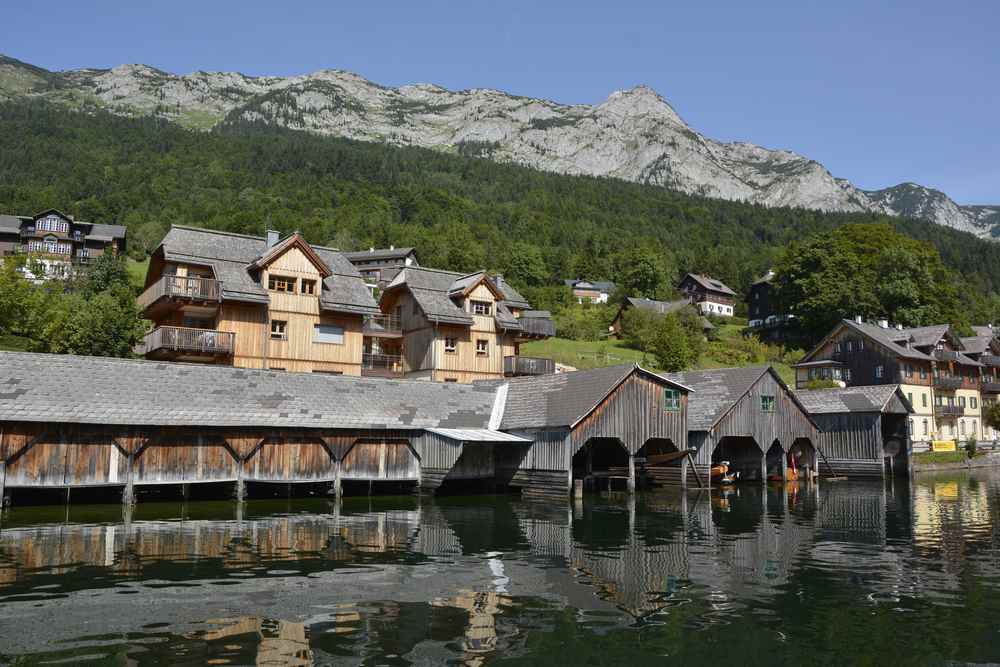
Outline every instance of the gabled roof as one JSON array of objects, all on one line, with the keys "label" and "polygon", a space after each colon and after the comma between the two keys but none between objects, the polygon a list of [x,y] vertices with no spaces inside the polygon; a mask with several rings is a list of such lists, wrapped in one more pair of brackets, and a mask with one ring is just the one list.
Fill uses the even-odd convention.
[{"label": "gabled roof", "polygon": [[93,223],[77,220],[71,216],[67,215],[56,209],[48,209],[32,216],[0,215],[0,233],[18,233],[23,223],[30,223],[50,213],[55,213],[74,225],[87,228],[85,236],[86,240],[109,242],[115,239],[124,239],[127,234],[126,226],[110,224]]},{"label": "gabled roof", "polygon": [[[893,336],[906,336],[914,347],[922,347],[935,346],[941,339],[948,338],[955,342],[959,340],[950,334],[950,325],[946,324],[940,324],[921,327],[909,328],[905,328],[901,330],[895,330]],[[887,331],[894,331],[891,328]]]},{"label": "gabled roof", "polygon": [[564,284],[569,287],[578,287],[581,289],[592,289],[608,293],[613,292],[616,287],[616,283],[609,281],[593,281],[582,279],[564,279]]},{"label": "gabled roof", "polygon": [[974,325],[972,328],[976,336],[996,337],[1000,331],[992,326],[986,325]]},{"label": "gabled roof", "polygon": [[531,308],[526,300],[507,281],[492,278],[483,271],[467,274],[428,268],[410,266],[401,270],[386,287],[385,292],[404,288],[408,289],[427,318],[433,321],[451,324],[472,325],[473,317],[456,304],[453,299],[464,295],[480,283],[485,283],[498,300],[496,310],[498,323],[511,329],[519,328],[509,308]]},{"label": "gabled roof", "polygon": [[681,285],[689,278],[704,289],[736,297],[736,295],[734,291],[719,280],[701,274],[689,273],[681,280]]},{"label": "gabled roof", "polygon": [[[783,389],[795,399],[791,392],[775,371],[770,366],[751,366],[736,368],[710,369],[668,374],[668,378],[690,387],[693,393],[688,406],[688,427],[690,431],[707,431],[712,429],[751,389],[764,376],[770,374]],[[799,406],[806,413],[804,406]]]},{"label": "gabled roof", "polygon": [[963,337],[960,339],[966,353],[976,355],[987,353],[989,351],[990,343],[993,339],[992,336],[988,337],[984,336],[974,336],[970,337]]},{"label": "gabled roof", "polygon": [[688,388],[675,381],[645,370],[635,364],[628,364],[548,375],[512,378],[506,381],[508,388],[505,410],[501,424],[501,429],[572,427],[589,414],[620,384],[633,373],[640,373],[686,392]]},{"label": "gabled roof", "polygon": [[[676,312],[686,307],[690,307],[694,308],[689,300],[683,299],[672,301],[660,301],[643,298],[633,297],[627,297],[619,312],[627,306],[633,307],[663,315]],[[702,316],[701,318],[703,330],[708,331],[713,330],[715,327],[708,319]]]},{"label": "gabled roof", "polygon": [[902,406],[909,412],[914,411],[897,385],[870,385],[840,388],[809,390],[798,390],[793,393],[811,414],[864,413],[880,413],[891,410],[894,396],[902,402]]},{"label": "gabled roof", "polygon": [[753,282],[752,286],[763,284],[770,284],[776,276],[775,271],[769,271]]},{"label": "gabled roof", "polygon": [[847,327],[853,331],[882,346],[891,353],[902,358],[924,361],[931,361],[932,357],[913,347],[903,346],[903,342],[909,340],[909,336],[905,332],[890,328],[886,329],[878,326],[866,323],[859,323],[853,320],[844,319],[808,353],[803,357],[802,362],[813,361],[812,357],[827,344],[829,340],[843,328]]},{"label": "gabled roof", "polygon": [[295,232],[269,249],[250,264],[250,268],[260,270],[266,267],[293,247],[298,248],[316,268],[323,278],[332,275],[332,271],[313,249],[298,232]]},{"label": "gabled roof", "polygon": [[[0,352],[0,422],[6,421],[151,426],[226,426],[311,428],[488,429],[496,397],[496,388],[490,386],[245,369],[224,366],[47,354]],[[192,400],[192,387],[199,387],[204,400]]]},{"label": "gabled roof", "polygon": [[481,284],[485,285],[497,300],[503,300],[505,295],[488,275],[484,270],[455,279],[449,287],[449,296],[456,297],[464,297]]},{"label": "gabled roof", "polygon": [[[211,267],[217,280],[222,281],[222,296],[224,300],[264,303],[269,301],[268,293],[259,282],[259,273],[251,268],[267,251],[265,238],[220,231],[173,225],[156,252],[162,252],[165,260]],[[320,246],[309,246],[331,273],[324,278],[320,298],[321,307],[325,310],[363,314],[376,314],[380,311],[356,268],[340,252]]]}]

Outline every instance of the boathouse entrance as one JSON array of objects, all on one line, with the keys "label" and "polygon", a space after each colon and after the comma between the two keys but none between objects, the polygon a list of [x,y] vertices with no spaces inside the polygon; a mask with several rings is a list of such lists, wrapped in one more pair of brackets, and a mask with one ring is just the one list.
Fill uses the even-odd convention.
[{"label": "boathouse entrance", "polygon": [[733,473],[739,473],[737,482],[764,482],[764,453],[754,438],[748,437],[727,436],[722,438],[713,450],[711,462],[713,467],[728,460],[729,471]]},{"label": "boathouse entrance", "polygon": [[687,455],[687,451],[682,452],[677,448],[672,440],[665,438],[650,438],[636,454],[636,472],[639,484],[643,486],[652,486],[679,485],[683,484],[684,466]]},{"label": "boathouse entrance", "polygon": [[587,440],[574,455],[572,461],[572,475],[574,482],[582,479],[585,490],[591,491],[600,490],[623,490],[628,487],[630,456],[624,443],[617,438],[605,437],[595,437]]}]

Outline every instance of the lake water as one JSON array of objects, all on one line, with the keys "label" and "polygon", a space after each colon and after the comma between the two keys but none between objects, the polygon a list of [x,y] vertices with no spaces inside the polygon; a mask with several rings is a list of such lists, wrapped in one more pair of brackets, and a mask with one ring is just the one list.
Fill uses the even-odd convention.
[{"label": "lake water", "polygon": [[1000,662],[1000,475],[957,474],[918,478],[913,484],[831,482],[809,488],[740,488],[729,495],[665,492],[587,498],[583,502],[535,504],[504,496],[448,498],[378,497],[367,499],[228,502],[140,503],[126,522],[117,506],[15,507],[5,513],[0,531],[0,664],[468,664],[614,665],[619,664],[804,664],[941,665]]}]

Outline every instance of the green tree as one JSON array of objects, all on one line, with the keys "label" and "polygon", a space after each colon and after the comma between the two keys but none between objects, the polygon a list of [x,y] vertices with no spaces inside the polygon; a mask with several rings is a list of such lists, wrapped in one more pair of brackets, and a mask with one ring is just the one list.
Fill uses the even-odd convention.
[{"label": "green tree", "polygon": [[676,314],[669,314],[661,318],[652,349],[658,368],[668,372],[676,372],[685,370],[692,367],[697,360],[697,351],[692,349],[690,336]]},{"label": "green tree", "polygon": [[548,278],[548,273],[542,253],[537,246],[522,241],[518,241],[512,244],[509,256],[506,263],[505,277],[518,287],[538,287],[544,284]]},{"label": "green tree", "polygon": [[984,422],[995,430],[1000,431],[1000,402],[993,402],[984,415]]}]

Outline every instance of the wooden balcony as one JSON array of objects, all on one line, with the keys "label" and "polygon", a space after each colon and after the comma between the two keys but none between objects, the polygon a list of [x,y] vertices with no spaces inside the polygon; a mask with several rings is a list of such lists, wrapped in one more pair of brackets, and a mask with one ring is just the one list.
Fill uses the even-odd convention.
[{"label": "wooden balcony", "polygon": [[403,377],[405,370],[405,365],[401,356],[395,355],[364,353],[362,356],[362,366],[361,375],[368,377],[398,378]]},{"label": "wooden balcony", "polygon": [[996,394],[1000,394],[1000,381],[984,381],[982,384],[980,389],[982,393]]},{"label": "wooden balcony", "polygon": [[957,405],[934,405],[934,415],[941,417],[950,417],[963,416],[966,410],[962,407]]},{"label": "wooden balcony", "polygon": [[548,338],[556,335],[555,325],[551,318],[545,317],[531,317],[523,316],[518,319],[522,329],[519,333],[519,338],[528,339]]},{"label": "wooden balcony", "polygon": [[141,310],[148,315],[151,310],[168,310],[172,307],[194,304],[213,307],[217,306],[221,301],[221,281],[207,278],[171,276],[162,277],[147,289],[138,297],[137,302]]},{"label": "wooden balcony", "polygon": [[521,376],[531,376],[555,374],[555,364],[554,359],[518,356],[506,356],[504,359],[504,375],[508,377]]},{"label": "wooden balcony", "polygon": [[944,376],[939,375],[939,376],[934,377],[933,381],[934,387],[948,391],[956,390],[962,388],[963,382],[962,378],[958,377]]},{"label": "wooden balcony", "polygon": [[149,358],[170,359],[184,358],[215,359],[229,357],[234,353],[235,333],[215,330],[162,326],[154,329],[145,335],[145,353]]},{"label": "wooden balcony", "polygon": [[949,362],[958,361],[959,355],[957,351],[941,350],[936,349],[933,351],[933,355],[936,360]]},{"label": "wooden balcony", "polygon": [[989,354],[984,354],[980,357],[979,361],[985,365],[994,368],[1000,368],[1000,356]]},{"label": "wooden balcony", "polygon": [[401,321],[392,315],[368,315],[364,317],[363,326],[363,336],[370,336],[388,338],[400,338],[403,334]]}]

